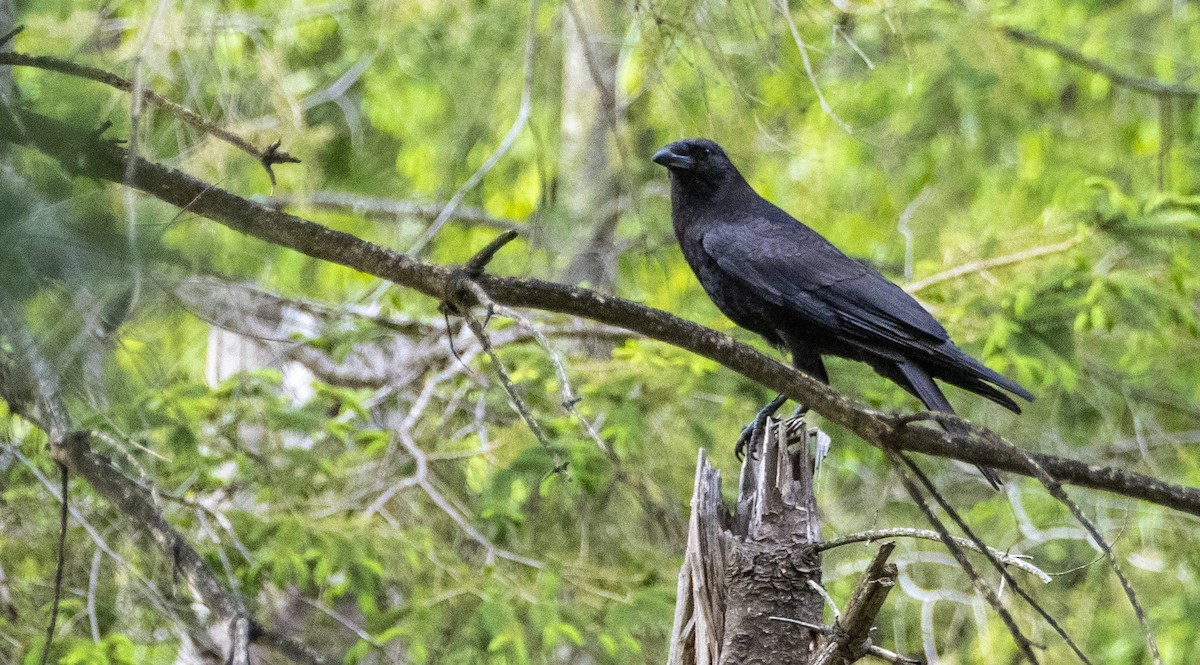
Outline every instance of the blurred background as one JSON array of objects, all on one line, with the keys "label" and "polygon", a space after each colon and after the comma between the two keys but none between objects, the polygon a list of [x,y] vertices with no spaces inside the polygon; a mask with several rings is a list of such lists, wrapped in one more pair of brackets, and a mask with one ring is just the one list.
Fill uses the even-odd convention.
[{"label": "blurred background", "polygon": [[[461,263],[507,227],[522,231],[489,267],[490,272],[581,284],[667,310],[762,346],[719,314],[682,260],[670,228],[666,172],[648,159],[661,144],[692,135],[716,139],[761,194],[910,290],[967,350],[1039,396],[1020,417],[950,387],[960,412],[1026,448],[1134,470],[1193,487],[1200,483],[1200,219],[1199,8],[1181,0],[944,1],[592,0],[293,1],[123,0],[90,6],[63,0],[29,0],[0,13],[0,28],[26,26],[8,47],[100,67],[137,82],[262,148],[277,140],[303,163],[275,166],[276,186],[256,159],[150,105],[133,118],[129,94],[60,73],[14,67],[0,88],[6,102],[129,141],[140,154],[236,193],[437,263]],[[97,449],[129,476],[156,487],[165,513],[262,621],[348,663],[663,663],[699,446],[735,479],[734,440],[771,392],[703,358],[585,321],[526,311],[565,366],[581,419],[564,409],[561,383],[545,347],[505,316],[489,324],[502,362],[549,438],[550,455],[513,410],[490,359],[454,320],[455,360],[436,301],[247,237],[119,186],[79,178],[49,157],[7,144],[0,148],[0,297],[52,361],[78,427],[98,431]],[[202,645],[224,627],[205,624],[163,552],[144,546],[121,515],[77,481],[59,628],[51,663],[220,663]],[[993,547],[1029,556],[1053,581],[1021,580],[1099,664],[1147,662],[1146,646],[1115,577],[1070,515],[1035,482],[1013,476],[999,495],[959,464],[928,459],[935,481]],[[0,423],[0,662],[36,662],[49,616],[58,525],[54,467],[41,432],[6,411]],[[1107,494],[1073,490],[1129,572],[1168,663],[1199,663],[1200,565],[1194,518]],[[1016,663],[1011,637],[938,543],[902,541],[897,553],[901,584],[880,615],[876,644],[943,663]],[[927,527],[879,453],[847,432],[821,422],[834,442],[817,480],[825,538],[886,527]],[[918,404],[864,365],[832,360],[833,387],[881,408],[913,410]],[[845,599],[874,549],[852,544],[825,554],[825,582],[835,598]],[[1031,609],[1014,603],[1017,620],[1057,663],[1071,654]]]}]

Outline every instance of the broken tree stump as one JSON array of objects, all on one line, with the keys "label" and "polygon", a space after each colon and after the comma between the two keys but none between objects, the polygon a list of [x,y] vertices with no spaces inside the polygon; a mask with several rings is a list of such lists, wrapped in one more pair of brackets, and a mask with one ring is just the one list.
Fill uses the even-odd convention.
[{"label": "broken tree stump", "polygon": [[[742,466],[736,508],[732,515],[722,502],[720,472],[709,466],[705,450],[699,452],[690,519],[688,546],[680,573],[669,665],[703,665],[769,663],[806,665],[818,648],[821,632],[795,622],[821,626],[824,598],[813,586],[820,584],[819,524],[813,491],[812,458],[803,421],[793,428],[770,422],[756,455],[748,456]],[[796,452],[788,453],[789,442],[798,443]]]},{"label": "broken tree stump", "polygon": [[870,637],[872,623],[896,581],[897,567],[888,561],[895,544],[886,541],[868,567],[839,620],[830,627],[822,623],[825,595],[821,585],[820,527],[813,488],[813,441],[822,434],[798,419],[782,424],[770,420],[757,455],[748,456],[742,466],[735,510],[731,514],[721,498],[721,473],[710,466],[704,449],[699,452],[692,502],[687,548],[680,574],[668,665],[849,665],[867,654],[891,663],[919,663],[872,644]]}]

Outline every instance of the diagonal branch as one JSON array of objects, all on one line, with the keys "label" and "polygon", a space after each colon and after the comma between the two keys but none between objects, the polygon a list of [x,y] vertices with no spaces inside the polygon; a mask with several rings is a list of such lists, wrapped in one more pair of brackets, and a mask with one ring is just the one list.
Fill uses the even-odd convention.
[{"label": "diagonal branch", "polygon": [[1153,78],[1133,75],[1119,70],[1097,59],[1089,57],[1070,47],[1042,37],[1032,32],[1010,27],[1003,27],[1001,32],[1010,39],[1027,46],[1052,52],[1068,62],[1106,77],[1116,85],[1160,97],[1169,96],[1189,98],[1200,97],[1200,89],[1178,84],[1166,83]]},{"label": "diagonal branch", "polygon": [[952,538],[945,526],[926,501],[920,489],[904,467],[905,460],[900,453],[885,449],[884,451],[890,463],[897,473],[903,487],[939,535],[944,544],[980,594],[1000,617],[1008,630],[1024,659],[1033,665],[1038,665],[1033,643],[1022,632],[1011,614],[1000,600],[996,592],[982,578],[961,549]]},{"label": "diagonal branch", "polygon": [[[952,437],[938,429],[907,426],[907,420],[866,406],[728,336],[654,308],[581,288],[539,280],[482,275],[474,281],[498,304],[557,312],[618,326],[708,358],[763,385],[783,393],[876,446],[955,459],[1028,476],[1032,473],[1023,453],[978,434],[986,429]],[[165,202],[264,241],[370,274],[441,300],[455,270],[423,261],[245,199],[166,166],[139,159],[132,186]],[[90,133],[31,112],[18,111],[19,117],[0,115],[0,141],[29,146],[64,163],[75,173],[121,184],[127,150],[99,139]],[[1031,452],[1026,454],[1057,481],[1108,491],[1200,516],[1200,489],[1173,485],[1145,475],[1056,456]]]},{"label": "diagonal branch", "polygon": [[882,545],[868,566],[859,585],[854,592],[841,619],[836,622],[832,635],[826,636],[826,641],[812,661],[812,665],[847,665],[866,655],[871,644],[869,632],[888,595],[895,585],[898,572],[897,566],[887,561],[895,547],[895,543],[887,542]]},{"label": "diagonal branch", "polygon": [[[229,624],[230,640],[229,662],[238,665],[249,664],[248,644],[261,640],[265,633],[251,617],[240,597],[225,590],[199,553],[168,522],[150,492],[121,473],[107,457],[91,451],[91,433],[75,430],[63,402],[57,377],[27,330],[8,313],[0,312],[0,331],[8,336],[22,357],[24,372],[33,391],[28,402],[8,392],[4,397],[11,410],[35,424],[48,434],[51,456],[74,475],[84,479],[120,513],[156,544],[172,562],[173,569],[183,577],[194,594],[213,614],[216,622]],[[334,662],[287,637],[270,632],[268,640],[270,645],[308,665],[328,665]],[[1,373],[10,374],[12,367],[4,367]]]}]

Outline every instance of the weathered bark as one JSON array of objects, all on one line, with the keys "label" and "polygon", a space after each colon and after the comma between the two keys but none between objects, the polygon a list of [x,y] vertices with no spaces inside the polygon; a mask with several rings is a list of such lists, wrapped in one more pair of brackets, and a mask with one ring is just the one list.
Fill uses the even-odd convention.
[{"label": "weathered bark", "polygon": [[679,591],[669,661],[670,665],[707,665],[721,663],[762,663],[806,665],[816,649],[818,633],[795,622],[820,626],[824,599],[809,582],[820,583],[819,525],[813,492],[811,457],[805,444],[796,453],[788,453],[789,427],[770,427],[757,457],[749,456],[743,464],[736,509],[731,515],[722,503],[720,491],[720,473],[709,466],[704,450],[700,451],[693,497],[688,546],[679,579]]}]

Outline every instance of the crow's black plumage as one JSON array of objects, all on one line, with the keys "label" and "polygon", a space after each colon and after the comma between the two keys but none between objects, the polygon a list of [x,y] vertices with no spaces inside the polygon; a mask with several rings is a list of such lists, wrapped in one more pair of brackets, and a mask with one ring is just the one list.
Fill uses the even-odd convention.
[{"label": "crow's black plumage", "polygon": [[[772,345],[788,349],[797,368],[827,384],[829,379],[821,356],[834,355],[865,362],[918,398],[929,410],[954,413],[934,378],[979,394],[1019,414],[1020,408],[1002,389],[1032,402],[1032,395],[1013,381],[993,371],[958,348],[941,325],[916,300],[872,268],[845,255],[822,236],[756,194],[717,144],[705,139],[687,139],[665,146],[652,159],[670,171],[673,228],[687,261],[718,308],[740,326],[761,335]],[[998,478],[993,470],[980,468],[990,482],[998,487]]]}]

